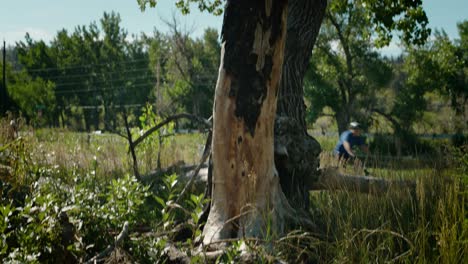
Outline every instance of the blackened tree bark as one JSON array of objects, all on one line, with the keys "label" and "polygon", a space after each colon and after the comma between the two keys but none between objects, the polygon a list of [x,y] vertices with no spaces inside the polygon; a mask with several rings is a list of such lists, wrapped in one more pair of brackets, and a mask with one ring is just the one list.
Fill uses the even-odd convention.
[{"label": "blackened tree bark", "polygon": [[284,229],[286,215],[290,207],[280,187],[278,174],[274,164],[274,125],[284,52],[287,12],[287,0],[228,0],[226,5],[222,33],[223,46],[214,103],[212,152],[213,174],[211,209],[203,231],[205,244],[227,238],[250,236],[258,237],[265,231],[267,214],[274,214],[267,218],[273,219],[272,228],[279,233]]},{"label": "blackened tree bark", "polygon": [[281,181],[281,186],[290,203],[302,209],[307,209],[309,200],[308,191],[309,183],[316,181],[318,176],[319,160],[318,156],[321,151],[319,143],[307,133],[305,114],[306,107],[304,101],[303,80],[310,61],[312,50],[317,38],[324,16],[328,0],[290,0],[289,5],[284,63],[278,100],[277,118],[275,124],[275,160]]}]

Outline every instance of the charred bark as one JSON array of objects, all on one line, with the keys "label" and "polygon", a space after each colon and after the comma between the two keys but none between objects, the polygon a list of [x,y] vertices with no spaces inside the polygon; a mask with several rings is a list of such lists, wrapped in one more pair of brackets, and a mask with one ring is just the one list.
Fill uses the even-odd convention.
[{"label": "charred bark", "polygon": [[273,143],[276,102],[283,61],[286,26],[287,0],[266,0],[262,1],[240,0],[230,0],[226,5],[222,33],[223,47],[214,103],[212,155],[213,159],[213,175],[211,209],[203,232],[205,244],[227,238],[250,236],[261,236],[262,228],[262,214],[274,213],[275,229],[280,231],[285,210],[288,205],[279,185],[279,180],[274,164]]},{"label": "charred bark", "polygon": [[317,171],[319,164],[320,145],[314,138],[308,135],[305,118],[306,107],[304,103],[303,79],[309,64],[312,50],[317,38],[325,13],[327,0],[289,0],[285,55],[278,101],[277,119],[275,125],[275,160],[281,181],[281,186],[291,204],[298,208],[307,209],[309,199],[308,192],[303,182],[317,180],[319,173],[310,173]]}]

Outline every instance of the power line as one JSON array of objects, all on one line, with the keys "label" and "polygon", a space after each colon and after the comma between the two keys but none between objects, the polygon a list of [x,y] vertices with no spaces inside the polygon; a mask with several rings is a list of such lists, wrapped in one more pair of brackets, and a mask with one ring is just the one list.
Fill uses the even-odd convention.
[{"label": "power line", "polygon": [[[101,84],[104,84],[120,82],[133,82],[142,80],[155,81],[157,80],[154,78],[149,78],[146,76],[142,76],[140,77],[127,79],[107,80],[100,80],[88,82],[93,85]],[[74,86],[77,85],[86,85],[84,84],[90,80],[88,80],[84,79],[83,81],[79,82],[69,82],[59,83],[55,83],[56,87]],[[166,80],[161,80],[164,81]]]},{"label": "power line", "polygon": [[128,73],[137,72],[135,73],[141,72],[145,72],[152,73],[150,68],[146,67],[144,68],[139,68],[121,71],[114,71],[92,72],[75,74],[71,74],[63,73],[49,78],[54,79],[58,79],[71,78],[88,77],[86,76],[99,77],[100,75],[107,74],[105,75],[112,74],[118,74],[120,75],[124,73]]},{"label": "power line", "polygon": [[88,68],[100,66],[111,65],[113,66],[118,65],[124,65],[137,62],[145,62],[145,61],[149,62],[151,60],[148,58],[144,58],[146,59],[141,59],[127,60],[113,64],[113,62],[106,62],[98,64],[79,64],[71,66],[57,67],[52,67],[40,69],[29,69],[28,72],[44,72],[56,70],[55,71],[61,70],[72,69]]},{"label": "power line", "polygon": [[[81,89],[75,90],[77,89],[60,91],[55,91],[55,94],[59,95],[66,94],[84,94],[94,92],[119,91],[117,90],[129,89],[137,87],[151,86],[156,84],[152,82],[148,82],[150,83],[146,83],[134,84],[129,86],[123,87],[125,86],[112,86],[114,87],[106,86],[102,86],[101,88],[95,87],[90,87],[93,89],[84,88],[86,89]],[[196,86],[205,86],[205,87],[209,86],[208,84],[204,83],[195,83]]]},{"label": "power line", "polygon": [[[110,65],[110,63],[103,63],[99,64],[93,64],[79,65],[60,67],[53,67],[41,69],[29,69],[26,71],[30,73],[43,72],[48,72],[52,71],[61,72],[68,69],[91,69],[94,67],[102,66],[106,65]],[[50,79],[57,78],[72,78],[77,77],[94,76],[95,73],[77,74],[73,74],[69,75],[65,73],[49,77]],[[150,59],[137,59],[133,60],[128,60],[114,64],[114,66],[119,65],[121,66],[133,63],[139,62],[150,61]],[[137,68],[129,70],[123,72],[132,72],[147,71],[150,73],[152,72],[150,67],[140,67],[142,68]],[[201,75],[201,78],[205,77],[210,78],[216,75]],[[110,71],[106,73],[112,72],[110,74],[121,74],[117,71]],[[12,73],[19,73],[22,71],[17,70]]]},{"label": "power line", "polygon": [[96,87],[89,87],[93,89],[84,89],[72,90],[60,91],[56,91],[55,94],[65,94],[69,93],[76,94],[94,92],[95,92],[116,91],[130,88],[148,86],[154,85],[154,83],[142,83],[138,84],[135,84],[128,87],[122,86],[117,86],[112,87],[108,86],[104,86],[100,88]]},{"label": "power line", "polygon": [[[57,108],[62,109],[70,109],[74,107],[85,109],[93,109],[104,108],[104,106],[102,105],[98,105],[94,106],[90,105],[70,105],[68,106],[62,107],[60,106]],[[147,105],[145,104],[119,104],[111,107],[114,108],[122,108],[141,107]]]},{"label": "power line", "polygon": [[[70,74],[70,75],[65,73],[63,74],[47,76],[47,80],[48,79],[52,81],[56,81],[61,79],[76,78],[81,78],[86,79],[83,77],[98,78],[111,77],[117,75],[120,77],[128,73],[138,74],[139,73],[148,73],[148,75],[153,75],[154,77],[154,73],[148,68],[141,68],[137,69],[133,69],[119,72],[120,71],[98,72],[93,72],[81,74]],[[199,80],[204,79],[208,80],[210,79],[217,78],[217,74],[200,74],[193,76],[193,79],[197,79]],[[16,71],[17,74],[20,71]]]},{"label": "power line", "polygon": [[[117,81],[131,81],[143,79],[156,80],[156,78],[149,68],[141,68],[139,69],[134,69],[121,72],[94,73],[81,74],[69,75],[65,74],[61,75],[49,76],[46,78],[54,82],[55,82],[56,86],[61,86],[59,87],[78,85],[82,84],[90,79],[98,79],[99,81],[92,81],[93,84],[100,83],[105,83],[110,82],[110,80],[99,80],[100,79],[108,78],[112,79],[114,78],[118,78]],[[199,75],[193,76],[193,80],[200,81],[206,80],[207,81],[215,80],[218,76],[214,74],[203,74]],[[58,82],[58,80],[65,79],[72,79],[74,78],[82,78],[82,81],[62,82]],[[165,82],[170,81],[169,79],[160,79],[160,81]],[[139,75],[141,76],[138,78],[130,77],[128,75],[132,76]],[[148,77],[142,76],[138,73],[142,73]],[[127,79],[121,79],[125,77]]]},{"label": "power line", "polygon": [[[129,82],[134,82],[144,80],[146,80],[155,84],[156,80],[155,78],[141,77],[143,78],[125,79],[113,80],[109,80],[93,81],[88,83],[92,85],[105,84],[113,84],[117,83],[126,82],[130,84],[127,85],[133,85]],[[61,88],[69,86],[86,86],[86,84],[87,79],[82,82],[58,83],[56,83],[56,88]],[[207,79],[206,81],[198,80],[195,82],[191,82],[193,85],[198,86],[203,86],[212,83],[210,84],[215,84],[216,79]],[[160,79],[160,82],[166,83],[170,81],[171,80],[165,79]]]}]

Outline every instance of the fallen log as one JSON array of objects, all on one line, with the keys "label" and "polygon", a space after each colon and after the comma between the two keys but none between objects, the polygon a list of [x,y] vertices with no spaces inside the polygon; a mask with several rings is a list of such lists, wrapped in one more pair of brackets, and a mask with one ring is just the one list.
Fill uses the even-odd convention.
[{"label": "fallen log", "polygon": [[386,193],[391,187],[411,189],[410,191],[414,192],[416,188],[416,182],[409,180],[390,180],[371,176],[349,175],[343,174],[332,168],[322,169],[319,177],[317,181],[309,183],[309,190],[344,190],[354,192],[376,194]]},{"label": "fallen log", "polygon": [[[416,189],[416,181],[412,180],[392,180],[370,176],[352,175],[340,173],[336,168],[321,168],[319,177],[315,181],[312,179],[308,182],[306,184],[309,191],[317,191],[321,190],[338,191],[340,190],[361,193],[380,194],[384,193],[391,188],[404,188],[408,189],[413,193]],[[183,182],[194,181],[197,186],[204,187],[208,177],[208,168],[207,164],[203,163],[203,166],[198,165],[175,165],[165,169],[149,173],[142,178],[155,180],[152,185],[154,185],[162,175],[176,173],[180,173],[180,178]]]},{"label": "fallen log", "polygon": [[[352,175],[340,173],[339,171],[333,168],[320,169],[320,175],[316,181],[310,181],[306,183],[308,190],[312,191],[325,190],[334,191],[341,190],[362,193],[379,194],[384,193],[390,189],[388,188],[406,188],[413,192],[416,190],[416,181],[412,180],[392,180],[370,176]],[[208,173],[208,167],[200,170],[195,180],[201,183],[206,182]],[[181,177],[185,178],[193,175],[193,169]]]}]

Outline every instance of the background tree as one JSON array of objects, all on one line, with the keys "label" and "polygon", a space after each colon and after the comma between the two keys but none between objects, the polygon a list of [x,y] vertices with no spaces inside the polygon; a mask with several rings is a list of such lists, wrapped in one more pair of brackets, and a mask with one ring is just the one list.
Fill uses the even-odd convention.
[{"label": "background tree", "polygon": [[[120,27],[121,20],[119,15],[114,13],[104,13],[99,25],[94,22],[87,26],[78,26],[71,35],[65,30],[59,31],[50,46],[41,41],[37,42],[33,41],[27,35],[25,42],[18,43],[17,47],[19,59],[21,63],[32,77],[38,77],[55,83],[55,93],[58,106],[54,116],[55,124],[70,125],[75,122],[79,128],[82,116],[85,130],[99,129],[102,123],[105,130],[114,130],[119,109],[130,106],[139,111],[140,107],[145,103],[149,93],[153,87],[154,80],[152,72],[148,65],[149,61],[148,53],[144,49],[144,43],[136,38],[132,41],[127,40],[127,32]],[[73,116],[77,116],[77,120],[73,121]]]},{"label": "background tree", "polygon": [[454,121],[455,126],[455,130],[461,131],[467,122],[467,112],[468,94],[466,88],[468,84],[468,51],[466,42],[468,39],[468,20],[458,24],[459,39],[452,42],[444,31],[436,31],[433,39],[426,45],[422,47],[407,47],[408,54],[405,60],[405,71],[408,76],[407,85],[426,92],[433,91],[448,99],[457,117]]},{"label": "background tree", "polygon": [[55,96],[54,92],[55,84],[49,81],[44,80],[40,77],[32,77],[23,71],[21,73],[10,75],[11,80],[9,80],[8,91],[12,99],[18,106],[21,110],[27,121],[31,121],[37,125],[42,125],[49,124],[53,119],[53,115],[55,111]]},{"label": "background tree", "polygon": [[180,28],[175,19],[171,22],[166,23],[171,28],[171,32],[168,36],[171,47],[170,52],[170,56],[167,66],[167,84],[173,87],[167,89],[170,98],[175,102],[185,111],[190,112],[198,116],[202,116],[208,118],[212,113],[213,96],[216,79],[216,72],[219,65],[219,55],[221,47],[218,41],[218,33],[212,29],[207,29],[201,39],[194,39],[190,38],[190,32]]},{"label": "background tree", "polygon": [[149,60],[149,66],[152,71],[155,78],[154,88],[152,92],[149,96],[150,100],[155,102],[156,106],[156,111],[158,115],[164,115],[171,114],[179,110],[171,100],[168,91],[169,87],[167,77],[166,79],[169,60],[171,56],[170,53],[171,47],[169,39],[166,35],[155,29],[152,36],[144,34],[142,36],[142,40],[148,52]]},{"label": "background tree", "polygon": [[314,121],[322,112],[325,107],[331,108],[338,127],[338,132],[341,133],[346,130],[349,123],[353,120],[358,120],[363,123],[368,123],[371,110],[376,101],[376,95],[391,78],[391,67],[377,54],[372,38],[372,22],[365,18],[365,9],[359,5],[345,4],[341,1],[335,1],[329,5],[311,61],[312,66],[306,78],[306,97],[313,106],[309,115],[310,121]]}]

